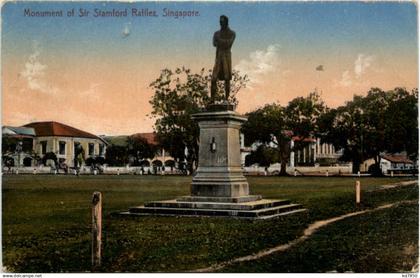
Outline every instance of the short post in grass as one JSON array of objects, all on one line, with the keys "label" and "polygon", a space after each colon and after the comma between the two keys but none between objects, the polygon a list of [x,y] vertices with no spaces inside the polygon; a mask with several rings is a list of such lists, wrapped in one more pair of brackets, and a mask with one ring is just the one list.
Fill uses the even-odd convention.
[{"label": "short post in grass", "polygon": [[361,193],[361,188],[360,181],[356,181],[355,189],[356,195],[356,205],[357,207],[360,205],[361,195],[360,197]]},{"label": "short post in grass", "polygon": [[102,226],[102,196],[101,192],[94,192],[92,199],[92,270],[96,270],[101,264],[101,248]]},{"label": "short post in grass", "polygon": [[329,176],[329,172],[327,168],[325,175],[327,178]]}]

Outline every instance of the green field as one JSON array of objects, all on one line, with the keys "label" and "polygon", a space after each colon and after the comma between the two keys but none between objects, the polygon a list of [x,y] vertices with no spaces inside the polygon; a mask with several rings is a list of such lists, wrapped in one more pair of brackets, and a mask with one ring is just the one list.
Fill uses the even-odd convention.
[{"label": "green field", "polygon": [[[249,177],[251,194],[260,194],[267,198],[285,198],[304,205],[308,212],[262,221],[254,221],[222,218],[170,217],[149,217],[129,218],[114,216],[113,212],[123,211],[147,201],[169,199],[188,194],[191,177],[170,176],[61,176],[5,175],[2,180],[3,228],[3,263],[9,270],[17,272],[90,272],[90,219],[90,205],[92,193],[99,190],[103,193],[104,219],[102,272],[179,272],[193,270],[249,254],[287,242],[301,236],[303,230],[312,222],[359,210],[404,200],[418,200],[418,185],[377,191],[381,185],[399,182],[403,178],[361,178],[363,207],[356,208],[354,204],[354,188],[355,178],[323,177]],[[392,272],[409,271],[418,257],[418,204],[399,206],[381,211],[350,218],[325,227],[308,240],[283,253],[274,254],[256,261],[230,266],[221,271],[236,272],[306,272],[351,271],[363,272],[380,271]]]}]

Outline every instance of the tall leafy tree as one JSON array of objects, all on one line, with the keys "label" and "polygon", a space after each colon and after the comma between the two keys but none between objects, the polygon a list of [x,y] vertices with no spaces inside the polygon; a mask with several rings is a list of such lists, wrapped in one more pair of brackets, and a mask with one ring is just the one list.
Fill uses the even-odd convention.
[{"label": "tall leafy tree", "polygon": [[367,92],[367,96],[354,96],[352,101],[348,102],[343,106],[330,110],[319,119],[319,124],[323,137],[324,142],[332,143],[337,148],[341,148],[344,150],[342,160],[353,161],[353,172],[355,173],[360,170],[360,163],[366,159],[373,158],[375,162],[374,174],[381,175],[380,164],[380,155],[384,152],[396,152],[405,151],[415,156],[418,143],[417,103],[418,95],[417,89],[410,93],[404,89],[398,88],[386,92],[378,88],[373,88]]},{"label": "tall leafy tree", "polygon": [[410,92],[403,88],[395,88],[393,92],[391,101],[388,107],[385,117],[385,142],[386,150],[392,153],[404,151],[413,159],[418,159],[418,89],[414,89]]},{"label": "tall leafy tree", "polygon": [[[207,71],[203,68],[199,73],[193,73],[184,67],[178,68],[174,71],[167,69],[162,70],[159,77],[149,85],[154,90],[154,94],[150,102],[153,110],[151,116],[155,118],[155,123],[154,127],[161,145],[179,162],[187,160],[191,172],[198,161],[198,151],[199,129],[197,123],[191,119],[191,115],[199,112],[210,103],[210,95],[211,71]],[[237,92],[246,85],[248,78],[240,75],[237,71],[234,71],[231,86],[230,102],[237,103],[236,96]],[[220,101],[224,94],[222,84],[218,84],[216,100]]]},{"label": "tall leafy tree", "polygon": [[[293,99],[285,108],[278,104],[269,104],[247,114],[249,120],[242,126],[242,131],[245,136],[246,144],[259,143],[277,150],[277,158],[281,165],[280,175],[287,175],[286,168],[292,150],[291,141],[294,135],[299,138],[306,138],[318,131],[317,124],[317,120],[325,111],[325,106],[317,92],[313,92],[306,97],[300,97]],[[304,140],[298,140],[294,146],[294,150],[303,148],[308,143]]]}]

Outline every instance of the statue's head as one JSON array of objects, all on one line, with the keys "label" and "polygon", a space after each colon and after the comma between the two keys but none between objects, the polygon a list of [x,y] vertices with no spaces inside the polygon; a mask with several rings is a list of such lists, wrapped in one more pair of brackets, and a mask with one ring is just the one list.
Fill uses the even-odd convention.
[{"label": "statue's head", "polygon": [[222,29],[224,29],[228,27],[228,21],[229,21],[227,16],[223,15],[221,15],[220,18],[220,24]]}]

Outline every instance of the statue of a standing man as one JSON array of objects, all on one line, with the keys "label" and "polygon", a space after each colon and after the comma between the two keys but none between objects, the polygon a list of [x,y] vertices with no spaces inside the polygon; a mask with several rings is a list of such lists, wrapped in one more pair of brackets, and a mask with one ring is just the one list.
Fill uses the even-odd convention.
[{"label": "statue of a standing man", "polygon": [[211,87],[211,99],[213,104],[215,99],[217,88],[217,80],[224,80],[225,92],[225,99],[228,100],[230,91],[230,81],[232,77],[231,48],[236,36],[235,32],[228,27],[228,17],[224,15],[220,15],[220,23],[221,29],[215,32],[213,38],[213,44],[216,48],[216,56],[215,63],[212,74]]}]

